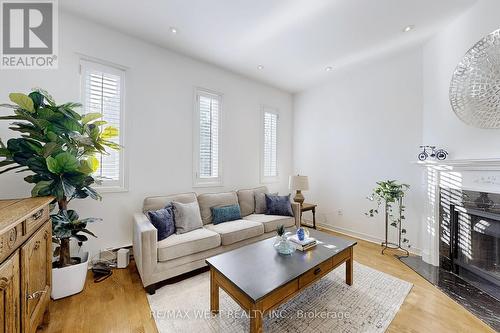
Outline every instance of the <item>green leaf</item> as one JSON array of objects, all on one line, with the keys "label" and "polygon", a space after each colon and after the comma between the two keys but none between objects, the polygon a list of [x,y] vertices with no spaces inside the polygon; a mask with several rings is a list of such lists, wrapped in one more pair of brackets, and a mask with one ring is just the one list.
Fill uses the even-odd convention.
[{"label": "green leaf", "polygon": [[54,132],[48,131],[46,135],[49,140],[49,141],[54,142],[58,141],[58,137]]},{"label": "green leaf", "polygon": [[68,152],[64,152],[59,154],[54,158],[50,156],[46,158],[47,166],[50,172],[57,174],[72,172],[78,171],[79,164],[77,158]]},{"label": "green leaf", "polygon": [[46,162],[48,170],[53,173],[55,174],[59,174],[61,170],[60,166],[58,164],[57,160],[51,156],[50,156],[46,158]]},{"label": "green leaf", "polygon": [[43,105],[44,96],[38,92],[36,91],[32,91],[28,96],[33,100],[35,108],[37,109],[41,106]]},{"label": "green leaf", "polygon": [[20,93],[13,93],[9,94],[9,97],[12,102],[16,104],[24,110],[31,112],[35,112],[33,100],[28,96],[24,94]]},{"label": "green leaf", "polygon": [[101,136],[102,139],[108,139],[116,137],[119,135],[119,130],[116,128],[112,126],[109,126],[105,128],[102,133]]},{"label": "green leaf", "polygon": [[98,126],[106,125],[108,122],[103,120],[99,120],[101,121],[96,121],[92,123],[93,125]]},{"label": "green leaf", "polygon": [[73,234],[73,236],[72,237],[76,239],[80,242],[84,242],[89,240],[88,239],[85,235],[79,234]]},{"label": "green leaf", "polygon": [[100,113],[87,113],[89,114],[85,114],[81,120],[83,124],[86,124],[93,121],[94,120],[101,118],[103,115]]},{"label": "green leaf", "polygon": [[76,188],[68,181],[64,179],[62,181],[62,185],[65,197],[72,197],[75,192]]},{"label": "green leaf", "polygon": [[31,192],[32,197],[43,196],[43,193],[46,193],[49,189],[53,182],[54,181],[39,181],[34,187]]},{"label": "green leaf", "polygon": [[[88,234],[96,238],[98,237],[93,233],[87,229],[83,229],[80,231]],[[101,220],[100,218],[99,220]]]},{"label": "green leaf", "polygon": [[54,142],[50,142],[46,144],[45,145],[43,148],[43,156],[46,158],[51,155],[52,155],[53,152],[60,148],[59,144],[58,144]]},{"label": "green leaf", "polygon": [[89,156],[86,160],[82,160],[80,166],[79,171],[86,174],[92,174],[96,172],[98,170],[99,166],[99,160],[93,156]]}]

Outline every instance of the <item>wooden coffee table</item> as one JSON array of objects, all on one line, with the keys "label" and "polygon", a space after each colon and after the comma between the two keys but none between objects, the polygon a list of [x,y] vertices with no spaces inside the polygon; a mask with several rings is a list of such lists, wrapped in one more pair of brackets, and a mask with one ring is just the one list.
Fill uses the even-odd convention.
[{"label": "wooden coffee table", "polygon": [[341,264],[346,263],[346,283],[351,286],[353,282],[353,248],[356,242],[332,236],[316,230],[310,230],[310,235],[320,242],[316,247],[305,252],[297,251],[289,256],[279,255],[273,248],[274,238],[260,241],[210,258],[206,260],[210,268],[210,310],[214,313],[219,313],[219,288],[225,290],[243,309],[249,313],[250,321],[250,333],[262,332],[263,317],[266,313],[292,298],[303,289],[321,278]]}]

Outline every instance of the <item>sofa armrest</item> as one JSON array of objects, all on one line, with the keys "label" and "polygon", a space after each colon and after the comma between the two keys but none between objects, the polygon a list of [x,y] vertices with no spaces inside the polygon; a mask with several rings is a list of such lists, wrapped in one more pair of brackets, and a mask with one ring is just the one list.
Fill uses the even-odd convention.
[{"label": "sofa armrest", "polygon": [[301,219],[300,204],[295,202],[293,202],[291,203],[292,207],[292,210],[294,215],[295,221],[295,226],[298,228],[302,227],[301,226]]},{"label": "sofa armrest", "polygon": [[133,231],[133,250],[135,262],[143,283],[145,287],[151,284],[153,271],[157,261],[157,230],[143,213],[134,214]]}]

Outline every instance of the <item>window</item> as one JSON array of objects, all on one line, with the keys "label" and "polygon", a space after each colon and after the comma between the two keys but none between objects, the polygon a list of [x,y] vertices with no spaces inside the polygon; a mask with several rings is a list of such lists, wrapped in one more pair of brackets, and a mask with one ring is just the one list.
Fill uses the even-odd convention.
[{"label": "window", "polygon": [[261,179],[263,183],[270,182],[278,181],[277,148],[277,136],[279,115],[276,109],[267,107],[263,107],[263,137],[262,160],[261,164],[262,164]]},{"label": "window", "polygon": [[195,105],[194,146],[194,186],[218,186],[222,184],[220,157],[220,129],[221,95],[207,90],[197,89]]},{"label": "window", "polygon": [[[118,129],[120,134],[118,137],[112,139],[112,141],[123,146],[123,137],[124,131],[123,120],[124,70],[116,67],[106,65],[91,61],[81,60],[80,65],[81,65],[82,97],[84,113],[102,113],[102,119],[108,123],[103,126],[112,126]],[[123,149],[119,151],[108,149],[109,155],[102,154],[98,157],[100,160],[100,166],[95,175],[102,180],[102,188],[110,188],[110,190],[125,190],[124,161],[124,156]]]}]

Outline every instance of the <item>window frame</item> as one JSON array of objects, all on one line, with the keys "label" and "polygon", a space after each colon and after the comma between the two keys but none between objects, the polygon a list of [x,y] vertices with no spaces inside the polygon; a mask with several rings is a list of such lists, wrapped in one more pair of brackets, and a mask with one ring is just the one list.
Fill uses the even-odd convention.
[{"label": "window frame", "polygon": [[[261,113],[260,117],[261,121],[260,142],[260,178],[261,184],[268,184],[277,183],[280,181],[279,162],[279,152],[280,116],[280,112],[278,108],[267,105],[261,105]],[[265,176],[264,166],[265,164],[265,113],[269,113],[277,115],[276,134],[276,176]]]},{"label": "window frame", "polygon": [[126,109],[125,105],[126,85],[126,74],[127,68],[123,66],[106,61],[91,57],[81,56],[79,60],[80,86],[80,96],[82,103],[82,113],[86,113],[86,101],[85,90],[86,78],[84,74],[86,68],[92,69],[119,76],[120,78],[120,116],[119,141],[122,148],[119,152],[119,166],[120,180],[103,180],[101,184],[94,184],[94,186],[98,191],[103,193],[126,192],[128,191],[128,161],[125,146],[125,125]]},{"label": "window frame", "polygon": [[[222,132],[223,98],[223,94],[214,90],[198,87],[194,87],[193,108],[193,171],[192,175],[193,179],[193,187],[197,188],[206,187],[219,187],[223,186],[223,182],[222,147],[223,136]],[[218,122],[218,177],[204,178],[199,177],[200,171],[200,124],[199,101],[200,96],[216,97],[218,100],[219,109]]]}]

